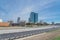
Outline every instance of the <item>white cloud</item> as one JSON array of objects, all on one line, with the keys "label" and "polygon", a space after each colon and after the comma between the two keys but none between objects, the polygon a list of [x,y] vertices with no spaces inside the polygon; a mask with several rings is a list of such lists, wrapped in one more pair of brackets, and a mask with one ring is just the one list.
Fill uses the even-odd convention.
[{"label": "white cloud", "polygon": [[3,22],[2,18],[1,20],[0,18],[0,22]]},{"label": "white cloud", "polygon": [[[50,7],[54,5],[48,5],[56,0],[41,0],[40,3],[37,3],[37,4],[33,4],[30,6],[27,5],[27,6],[26,6],[19,12],[20,13],[20,17],[22,18],[22,21],[24,19],[27,20],[28,19],[31,12],[33,11],[40,11]],[[40,19],[47,19],[48,17],[45,17],[42,15],[43,17],[40,17]],[[19,15],[19,14],[18,15]],[[49,17],[50,18],[50,17]]]},{"label": "white cloud", "polygon": [[28,22],[28,19],[30,15],[29,15],[33,10],[34,6],[25,6],[23,9],[15,13],[9,14],[9,21],[10,19],[15,21],[16,22],[17,21],[17,17],[21,17],[21,20],[27,20]]},{"label": "white cloud", "polygon": [[54,5],[51,5],[52,2],[55,2],[55,0],[42,0],[37,4],[35,5],[35,9],[36,11],[40,11],[50,7]]},{"label": "white cloud", "polygon": [[57,17],[55,16],[40,16],[39,19],[42,20],[51,19],[55,19]]},{"label": "white cloud", "polygon": [[29,17],[31,12],[34,10],[34,6],[28,6],[24,7],[19,13],[18,11],[18,16],[22,17],[21,18],[21,20],[28,20]]},{"label": "white cloud", "polygon": [[[41,0],[41,1],[36,3],[35,1],[35,4],[32,4],[29,3],[33,1],[32,0],[27,4],[30,4],[30,5],[31,6],[27,5],[21,9],[22,8],[18,8],[22,10],[17,10],[20,11],[15,13],[13,12],[9,15],[11,16],[10,19],[14,19],[14,21],[17,17],[21,17],[22,20],[28,20],[29,16],[32,11],[37,12],[35,11],[40,11],[50,7],[54,5],[48,5],[51,3],[55,1],[56,0]],[[45,19],[49,18],[42,15],[43,16],[39,18],[41,19]],[[10,8],[8,4],[7,8],[8,6],[8,10]],[[23,5],[19,5],[19,7],[21,6]],[[11,11],[10,9],[9,11]],[[38,1],[39,0],[37,0],[37,1]],[[27,0],[27,2],[28,2],[28,1]]]},{"label": "white cloud", "polygon": [[26,8],[25,6],[21,12],[21,14],[26,14],[31,12],[32,11],[33,11],[34,6],[26,6]]}]

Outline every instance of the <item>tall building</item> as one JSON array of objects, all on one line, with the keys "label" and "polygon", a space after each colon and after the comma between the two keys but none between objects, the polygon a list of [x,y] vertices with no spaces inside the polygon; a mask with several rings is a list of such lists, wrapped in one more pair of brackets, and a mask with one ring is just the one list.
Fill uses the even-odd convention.
[{"label": "tall building", "polygon": [[17,18],[17,23],[20,23],[20,17]]},{"label": "tall building", "polygon": [[56,23],[52,22],[52,26],[53,25]]},{"label": "tall building", "polygon": [[32,12],[31,12],[29,20],[29,22],[33,23],[37,23],[38,21],[38,13]]}]

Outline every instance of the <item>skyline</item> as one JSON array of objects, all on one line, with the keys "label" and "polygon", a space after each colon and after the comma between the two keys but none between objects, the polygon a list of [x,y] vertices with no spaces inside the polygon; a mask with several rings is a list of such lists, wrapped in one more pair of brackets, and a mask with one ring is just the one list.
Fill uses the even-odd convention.
[{"label": "skyline", "polygon": [[38,15],[39,19],[38,17],[39,20],[38,21],[42,20],[48,22],[52,22],[52,21],[56,22],[60,22],[60,0],[0,0],[0,19],[4,19],[2,20],[7,21],[12,20],[16,22],[18,17],[21,17],[21,20],[26,20],[27,22],[31,12],[34,12],[40,14]]}]

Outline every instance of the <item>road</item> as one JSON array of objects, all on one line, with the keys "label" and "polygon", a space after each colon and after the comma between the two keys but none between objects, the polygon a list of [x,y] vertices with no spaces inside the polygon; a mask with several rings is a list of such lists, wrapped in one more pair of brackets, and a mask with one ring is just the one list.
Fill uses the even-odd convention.
[{"label": "road", "polygon": [[[46,32],[52,31],[57,29],[60,28],[59,26],[52,26],[50,27],[37,28],[30,28],[26,29],[28,28],[24,29],[19,29],[7,30],[0,30],[0,40],[10,40],[15,39],[22,38],[34,35]],[[14,30],[15,30],[15,31],[14,32]],[[5,32],[4,33],[4,31],[5,31]],[[2,33],[1,34],[1,32],[2,32]],[[9,34],[9,32],[10,32],[10,33]]]}]

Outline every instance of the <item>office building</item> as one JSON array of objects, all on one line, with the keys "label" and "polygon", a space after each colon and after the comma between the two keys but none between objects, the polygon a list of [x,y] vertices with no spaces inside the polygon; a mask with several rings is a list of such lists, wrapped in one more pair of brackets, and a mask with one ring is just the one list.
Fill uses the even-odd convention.
[{"label": "office building", "polygon": [[17,23],[20,23],[20,17],[17,18]]},{"label": "office building", "polygon": [[32,23],[37,23],[38,21],[38,13],[32,12],[31,13],[29,18],[29,22]]},{"label": "office building", "polygon": [[56,23],[52,22],[52,26],[53,25]]}]

